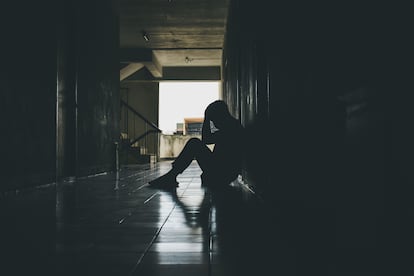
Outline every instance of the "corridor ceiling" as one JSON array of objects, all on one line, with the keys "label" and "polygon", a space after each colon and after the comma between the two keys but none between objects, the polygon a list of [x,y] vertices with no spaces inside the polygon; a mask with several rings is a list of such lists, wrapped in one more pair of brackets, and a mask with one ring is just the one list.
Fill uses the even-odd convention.
[{"label": "corridor ceiling", "polygon": [[220,71],[222,50],[223,46],[229,0],[120,0],[120,79],[145,79],[166,80],[203,80],[220,79]]}]

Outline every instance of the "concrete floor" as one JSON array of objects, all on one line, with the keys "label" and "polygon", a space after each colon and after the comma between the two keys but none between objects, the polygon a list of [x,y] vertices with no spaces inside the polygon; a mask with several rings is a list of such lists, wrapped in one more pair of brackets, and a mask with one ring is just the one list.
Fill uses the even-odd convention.
[{"label": "concrete floor", "polygon": [[[200,178],[201,170],[195,162],[182,174],[178,177],[179,187],[171,191],[153,189],[146,183],[171,168],[169,162],[162,162],[152,166],[138,166],[122,171],[119,181],[114,180],[114,176],[105,176],[82,180],[72,184],[63,185],[58,191],[57,218],[57,243],[59,266],[59,274],[78,275],[208,275],[251,275],[253,267],[252,260],[256,254],[262,254],[263,245],[256,233],[258,229],[263,229],[259,224],[252,224],[252,219],[257,219],[253,206],[258,205],[258,201],[250,191],[235,183],[225,189],[211,190],[203,186]],[[252,248],[255,244],[259,248]]]},{"label": "concrete floor", "polygon": [[2,275],[146,275],[150,276],[193,275],[199,276],[266,275],[378,275],[378,250],[366,248],[338,250],[335,226],[335,215],[325,210],[306,210],[287,205],[280,207],[265,202],[245,185],[236,181],[227,187],[213,189],[202,184],[200,177],[201,171],[195,161],[178,177],[179,187],[172,191],[153,189],[146,183],[169,170],[170,162],[166,161],[151,165],[137,165],[122,169],[118,181],[115,173],[80,179],[73,182],[59,183],[10,194],[3,194],[0,201],[2,254],[0,270]]}]

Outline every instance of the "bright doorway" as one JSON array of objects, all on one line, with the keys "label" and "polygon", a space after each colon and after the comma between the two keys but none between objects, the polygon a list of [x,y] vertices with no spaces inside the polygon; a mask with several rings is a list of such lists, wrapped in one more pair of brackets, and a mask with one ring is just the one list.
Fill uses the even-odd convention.
[{"label": "bright doorway", "polygon": [[220,85],[221,83],[216,81],[212,82],[194,82],[162,81],[159,86],[159,127],[163,132],[163,134],[173,134],[177,129],[177,124],[184,123],[184,118],[200,118],[204,117],[204,111],[208,104],[219,98]]}]

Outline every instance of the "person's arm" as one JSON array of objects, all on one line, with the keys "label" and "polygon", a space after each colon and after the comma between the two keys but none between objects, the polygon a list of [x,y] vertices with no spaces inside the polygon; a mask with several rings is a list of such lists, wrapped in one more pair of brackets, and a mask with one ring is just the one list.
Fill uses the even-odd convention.
[{"label": "person's arm", "polygon": [[202,127],[202,141],[206,144],[214,144],[214,133],[212,133],[211,129],[209,116],[206,114],[205,113],[204,121]]}]

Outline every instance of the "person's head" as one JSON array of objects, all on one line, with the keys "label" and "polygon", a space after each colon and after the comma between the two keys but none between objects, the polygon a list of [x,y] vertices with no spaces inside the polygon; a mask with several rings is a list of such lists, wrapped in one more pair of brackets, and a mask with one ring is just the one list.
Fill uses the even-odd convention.
[{"label": "person's head", "polygon": [[220,100],[216,100],[208,105],[205,112],[206,116],[208,116],[211,121],[213,121],[214,125],[219,128],[224,123],[230,118],[231,118],[231,114],[229,112],[227,104],[224,101]]}]

